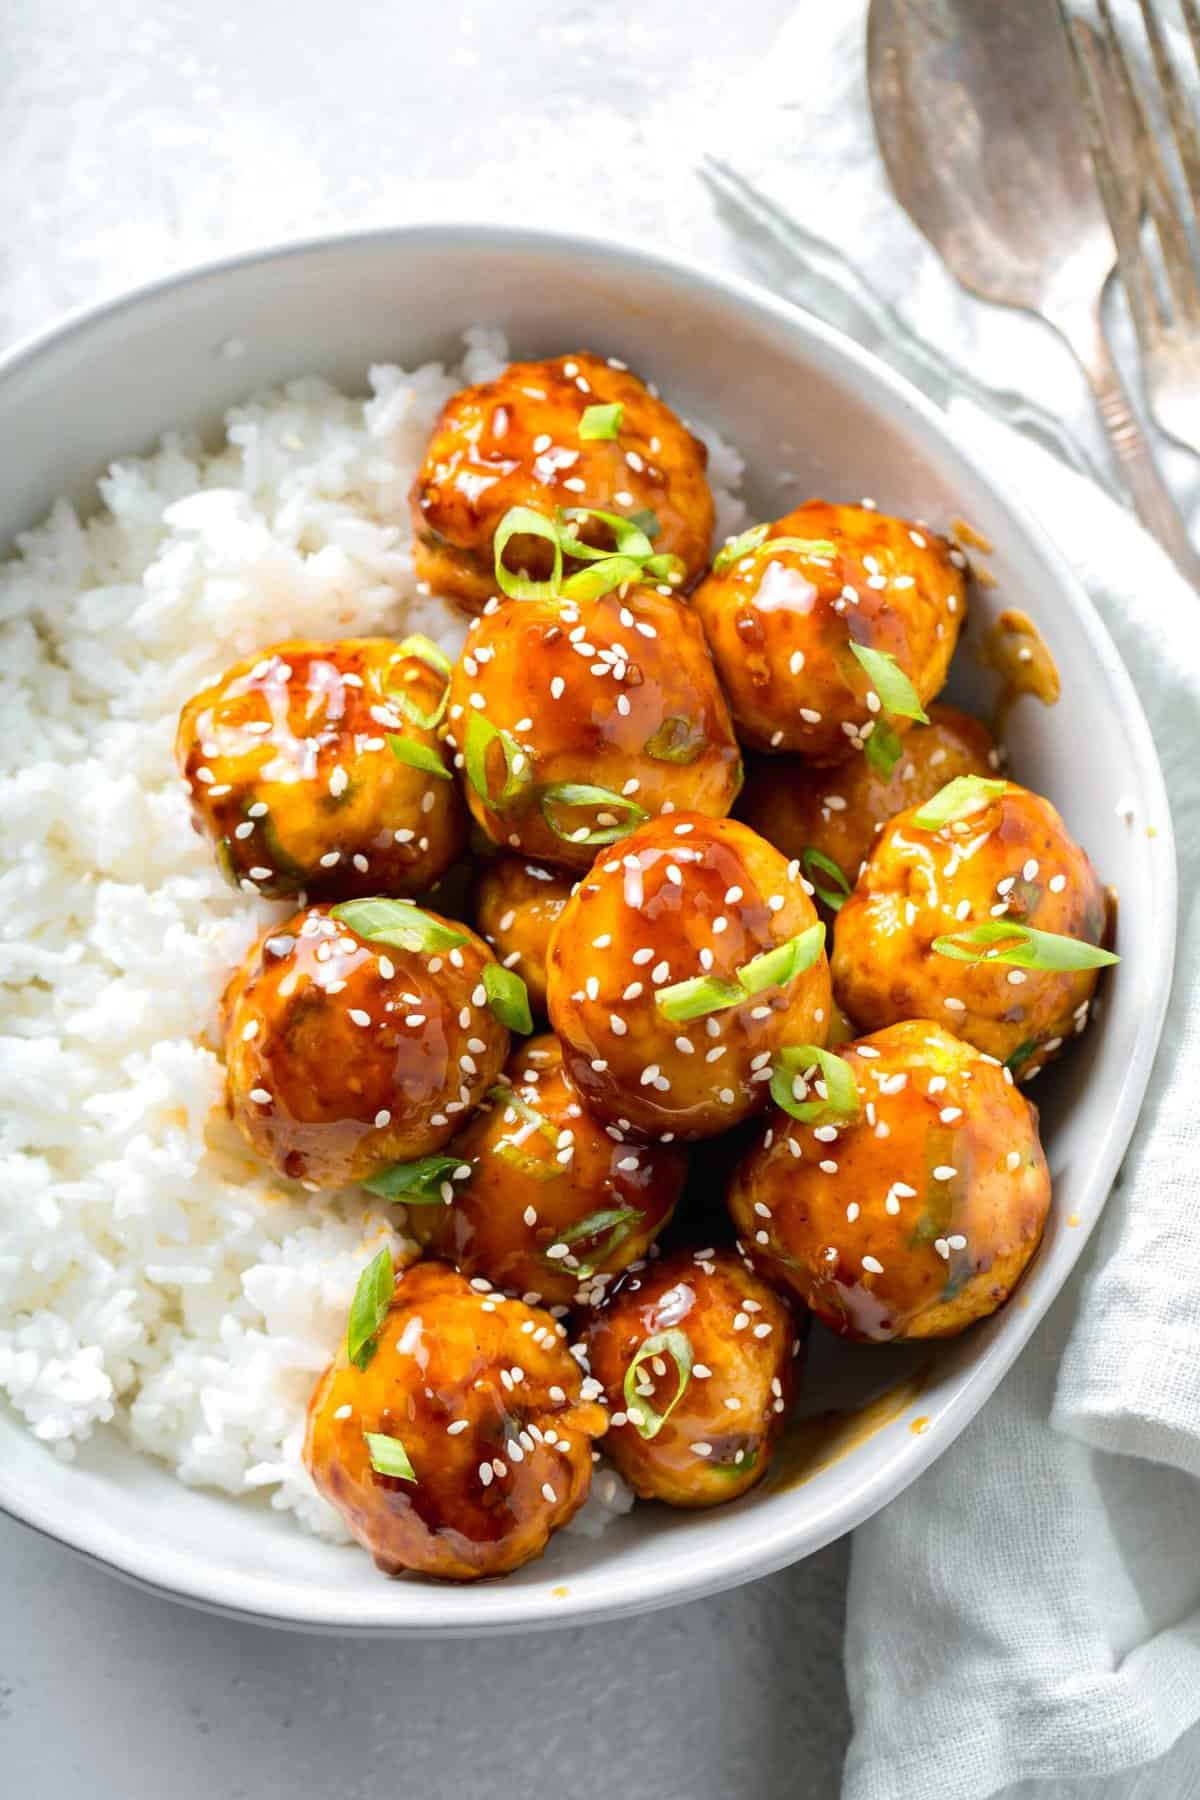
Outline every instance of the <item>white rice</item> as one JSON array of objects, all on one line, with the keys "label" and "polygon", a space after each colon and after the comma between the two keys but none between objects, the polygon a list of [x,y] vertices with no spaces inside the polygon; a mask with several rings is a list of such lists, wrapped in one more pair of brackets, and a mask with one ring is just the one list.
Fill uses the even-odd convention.
[{"label": "white rice", "polygon": [[[230,411],[225,445],[212,456],[187,435],[169,436],[153,456],[115,464],[99,486],[104,509],[84,522],[62,502],[0,571],[0,1019],[0,1388],[35,1435],[65,1459],[100,1425],[112,1425],[187,1481],[240,1494],[260,1489],[318,1533],[343,1537],[339,1521],[313,1489],[300,1459],[307,1396],[337,1344],[362,1264],[395,1227],[361,1190],[310,1196],[252,1159],[224,1115],[214,1010],[229,973],[265,924],[291,909],[230,891],[192,824],[171,751],[179,706],[233,661],[282,639],[426,631],[454,652],[463,638],[460,615],[415,588],[406,497],[438,409],[460,384],[491,378],[509,358],[501,335],[476,329],[460,367],[372,368],[366,401],[307,378]],[[720,540],[743,524],[738,454],[700,426],[709,445]],[[589,1533],[633,1499],[609,1470],[577,1524]]]}]

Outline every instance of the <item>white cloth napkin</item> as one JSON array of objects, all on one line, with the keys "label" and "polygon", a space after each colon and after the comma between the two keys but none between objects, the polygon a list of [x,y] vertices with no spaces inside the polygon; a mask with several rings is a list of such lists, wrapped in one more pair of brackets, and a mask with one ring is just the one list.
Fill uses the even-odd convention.
[{"label": "white cloth napkin", "polygon": [[[1078,468],[1112,475],[1081,376],[1053,334],[1033,319],[978,303],[953,282],[891,195],[874,141],[865,86],[863,0],[829,0],[796,14],[732,115],[706,166],[728,223],[764,281],[851,332],[949,408],[1001,482],[1021,496],[1077,567],[1139,687],[1164,764],[1178,841],[1181,911],[1178,965],[1167,1027],[1136,1138],[1086,1261],[995,1398],[940,1462],[855,1536],[845,1655],[855,1731],[846,1766],[844,1800],[982,1800],[989,1795],[1172,1800],[1200,1793],[1200,1731],[1156,1764],[1200,1716],[1200,1207],[1195,1204],[1200,1143],[1200,665],[1200,603],[1133,519]],[[1164,465],[1190,513],[1200,504],[1200,465],[1172,449]]]}]

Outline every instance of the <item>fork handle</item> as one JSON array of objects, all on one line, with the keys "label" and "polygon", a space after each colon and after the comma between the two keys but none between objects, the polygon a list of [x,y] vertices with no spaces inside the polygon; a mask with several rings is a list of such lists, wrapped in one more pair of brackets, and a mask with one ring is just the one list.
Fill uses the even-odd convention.
[{"label": "fork handle", "polygon": [[1183,577],[1200,590],[1200,554],[1191,540],[1185,521],[1160,471],[1136,415],[1125,382],[1114,358],[1097,312],[1059,315],[1050,319],[1067,340],[1087,378],[1137,516],[1173,560]]}]

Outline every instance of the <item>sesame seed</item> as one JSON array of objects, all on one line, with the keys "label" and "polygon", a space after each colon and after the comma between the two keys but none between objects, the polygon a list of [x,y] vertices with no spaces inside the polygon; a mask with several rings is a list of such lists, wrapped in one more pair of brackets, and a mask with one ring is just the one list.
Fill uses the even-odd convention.
[{"label": "sesame seed", "polygon": [[712,1447],[710,1443],[703,1441],[692,1442],[690,1447],[693,1453],[699,1457],[708,1458],[712,1453]]},{"label": "sesame seed", "polygon": [[542,1495],[547,1502],[551,1504],[555,1504],[557,1500],[557,1496],[555,1490],[548,1481],[542,1485],[541,1491]]},{"label": "sesame seed", "polygon": [[941,1181],[949,1181],[955,1178],[959,1172],[953,1165],[942,1164],[934,1167],[932,1172],[934,1180]]},{"label": "sesame seed", "polygon": [[381,1129],[387,1126],[390,1122],[392,1116],[390,1110],[385,1108],[379,1110],[374,1117],[374,1123],[375,1127]]},{"label": "sesame seed", "polygon": [[878,1275],[884,1272],[882,1264],[874,1257],[870,1255],[865,1255],[862,1259],[862,1266],[865,1271]]},{"label": "sesame seed", "polygon": [[451,1422],[447,1427],[447,1435],[458,1435],[468,1429],[469,1421],[465,1419],[461,1419]]},{"label": "sesame seed", "polygon": [[258,1104],[270,1104],[272,1100],[270,1092],[260,1087],[256,1087],[250,1091],[250,1099]]},{"label": "sesame seed", "polygon": [[1063,891],[1066,885],[1066,877],[1060,873],[1051,878],[1048,884],[1049,890],[1055,893],[1059,893]]}]

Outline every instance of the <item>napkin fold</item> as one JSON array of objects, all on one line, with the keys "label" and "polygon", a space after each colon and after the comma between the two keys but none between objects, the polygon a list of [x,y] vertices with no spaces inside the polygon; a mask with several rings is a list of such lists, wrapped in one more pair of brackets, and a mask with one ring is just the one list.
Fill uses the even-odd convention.
[{"label": "napkin fold", "polygon": [[[846,1632],[847,1677],[855,1729],[845,1771],[844,1800],[983,1800],[990,1795],[1119,1800],[1200,1793],[1200,1705],[1200,1128],[1200,663],[1195,650],[1200,600],[1111,493],[1114,469],[1081,375],[1056,335],[1033,318],[978,302],[954,282],[892,196],[875,143],[865,82],[865,0],[830,0],[797,11],[738,104],[703,166],[739,250],[766,283],[854,335],[942,404],[1000,482],[1021,498],[1077,568],[1141,693],[1165,770],[1177,840],[1181,909],[1177,970],[1164,1035],[1136,1136],[1087,1256],[996,1396],[940,1462],[855,1535]],[[1155,436],[1167,475],[1194,524],[1200,504],[1200,464]],[[1114,295],[1117,347],[1130,351],[1127,322]]]}]

